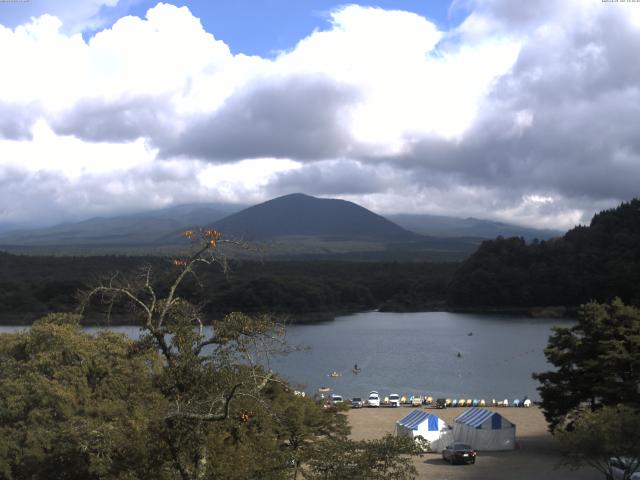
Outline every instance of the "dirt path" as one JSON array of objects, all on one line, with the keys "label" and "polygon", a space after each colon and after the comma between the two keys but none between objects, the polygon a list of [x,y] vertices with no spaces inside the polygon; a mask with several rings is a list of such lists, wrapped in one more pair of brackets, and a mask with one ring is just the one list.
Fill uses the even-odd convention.
[{"label": "dirt path", "polygon": [[[560,459],[556,442],[547,431],[547,425],[541,412],[536,406],[529,408],[504,408],[495,409],[511,422],[516,424],[516,434],[517,450],[507,452],[480,452],[475,465],[450,465],[443,461],[440,454],[428,454],[415,460],[420,479],[443,480],[471,479],[478,480],[601,480],[602,476],[595,469],[587,468],[576,471],[556,467]],[[352,438],[357,440],[379,438],[388,433],[394,433],[395,422],[410,412],[410,408],[367,408],[348,411],[348,417],[352,430]],[[452,426],[453,419],[467,409],[452,408],[441,410],[430,410]]]}]

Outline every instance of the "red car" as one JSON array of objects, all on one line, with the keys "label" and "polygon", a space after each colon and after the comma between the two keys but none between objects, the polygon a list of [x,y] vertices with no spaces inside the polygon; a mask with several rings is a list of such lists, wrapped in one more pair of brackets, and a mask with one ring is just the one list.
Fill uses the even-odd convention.
[{"label": "red car", "polygon": [[477,456],[477,453],[470,445],[462,443],[457,443],[447,446],[442,453],[442,458],[452,464],[459,463],[474,464]]}]

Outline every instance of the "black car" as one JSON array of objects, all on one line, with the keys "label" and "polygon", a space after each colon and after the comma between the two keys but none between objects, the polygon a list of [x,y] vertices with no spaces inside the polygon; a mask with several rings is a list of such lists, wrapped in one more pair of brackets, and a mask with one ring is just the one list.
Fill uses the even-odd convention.
[{"label": "black car", "polygon": [[442,453],[443,460],[450,462],[452,465],[456,463],[461,463],[474,464],[477,456],[477,453],[470,445],[462,443],[457,443],[447,446]]},{"label": "black car", "polygon": [[442,398],[438,398],[435,402],[435,407],[439,409],[442,409],[446,408],[446,399]]}]

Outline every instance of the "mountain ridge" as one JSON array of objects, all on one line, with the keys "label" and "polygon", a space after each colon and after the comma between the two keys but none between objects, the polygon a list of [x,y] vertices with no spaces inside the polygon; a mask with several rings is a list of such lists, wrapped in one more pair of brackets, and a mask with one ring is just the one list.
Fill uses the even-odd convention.
[{"label": "mountain ridge", "polygon": [[[69,222],[39,229],[23,229],[0,233],[0,248],[12,252],[91,255],[100,254],[164,254],[184,247],[184,238],[180,235],[183,230],[204,227],[219,229],[224,235],[269,242],[268,249],[273,258],[305,256],[316,258],[348,258],[352,253],[354,258],[411,258],[413,254],[418,259],[461,259],[475,251],[483,238],[495,238],[487,235],[478,236],[471,226],[455,227],[465,220],[439,216],[439,222],[430,231],[428,225],[417,232],[411,231],[411,224],[399,225],[389,219],[352,202],[338,199],[317,198],[300,193],[293,193],[248,207],[235,204],[188,204],[112,217],[94,217],[78,222]],[[423,216],[413,216],[423,221]]]}]

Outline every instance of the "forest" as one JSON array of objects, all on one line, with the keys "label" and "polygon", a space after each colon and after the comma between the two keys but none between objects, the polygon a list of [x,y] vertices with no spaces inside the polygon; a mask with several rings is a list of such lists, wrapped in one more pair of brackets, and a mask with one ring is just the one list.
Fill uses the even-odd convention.
[{"label": "forest", "polygon": [[[239,310],[249,313],[268,312],[283,315],[292,315],[291,320],[304,321],[331,319],[337,314],[377,308],[394,311],[411,311],[444,308],[448,284],[459,263],[385,262],[286,262],[231,261],[228,272],[224,273],[220,268],[210,268],[200,273],[199,282],[190,278],[181,286],[180,295],[199,305],[209,314],[216,316]],[[76,306],[76,291],[88,288],[104,279],[117,274],[124,276],[134,275],[144,266],[152,266],[158,285],[162,285],[175,272],[176,266],[172,259],[156,257],[102,256],[75,257],[31,256],[0,253],[0,312],[0,323],[29,323],[43,314],[56,311],[72,311]],[[113,315],[113,322],[130,322],[126,315]]]},{"label": "forest", "polygon": [[575,307],[592,300],[607,302],[618,296],[627,304],[640,305],[640,200],[635,199],[613,209],[602,211],[594,216],[589,226],[577,226],[560,238],[544,241],[534,241],[528,244],[521,238],[504,238],[483,242],[478,251],[465,261],[455,273],[448,290],[448,304],[452,307],[495,307],[560,306]]},{"label": "forest", "polygon": [[[216,318],[233,311],[283,315],[296,322],[328,320],[339,314],[378,308],[385,311],[516,309],[522,311],[532,307],[561,306],[576,312],[579,305],[592,300],[607,302],[618,296],[629,305],[640,305],[640,200],[635,199],[616,208],[595,214],[589,226],[577,226],[562,237],[543,241],[534,240],[528,243],[522,237],[502,238],[483,242],[477,251],[463,262],[357,261],[254,261],[240,260],[230,261],[227,273],[216,267],[204,270],[198,280],[190,279],[181,285],[180,295]],[[175,259],[155,256],[50,256],[18,255],[0,252],[0,322],[7,324],[28,323],[45,314],[58,311],[71,311],[77,306],[76,293],[114,275],[132,276],[147,266],[152,267],[159,286],[176,271]],[[113,322],[128,323],[127,311],[116,306]]]}]

